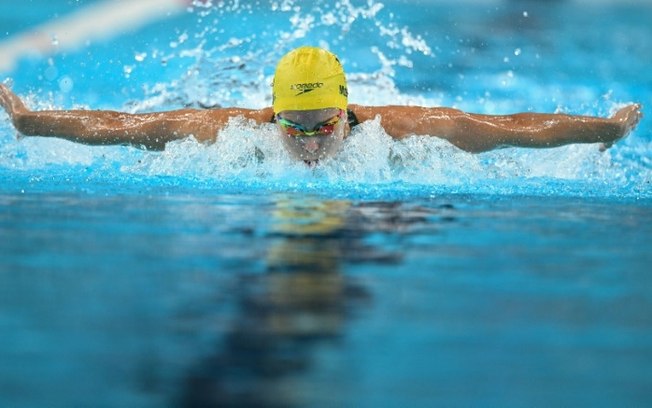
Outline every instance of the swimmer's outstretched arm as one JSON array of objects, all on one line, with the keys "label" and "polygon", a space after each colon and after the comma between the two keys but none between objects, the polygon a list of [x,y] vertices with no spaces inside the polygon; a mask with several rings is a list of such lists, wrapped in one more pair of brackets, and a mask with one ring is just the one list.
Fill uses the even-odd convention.
[{"label": "swimmer's outstretched arm", "polygon": [[155,113],[133,114],[110,111],[77,110],[61,111],[31,111],[24,104],[21,99],[4,85],[0,83],[0,104],[9,115],[17,131],[26,136],[45,136],[58,137],[84,144],[101,145],[128,144],[154,150],[162,150],[167,142],[192,136],[201,142],[214,142],[219,131],[223,128],[231,117],[242,116],[260,123],[267,121],[272,117],[271,109],[256,110],[235,108],[206,110],[188,109]]},{"label": "swimmer's outstretched arm", "polygon": [[636,125],[642,116],[639,103],[625,106],[610,118],[553,114],[523,113],[506,116],[470,114],[455,109],[396,106],[378,107],[351,106],[360,121],[372,119],[379,114],[381,118],[381,124],[390,136],[399,139],[412,135],[433,135],[447,140],[461,149],[471,152],[481,152],[508,146],[539,148],[553,147],[575,143],[602,143],[607,147],[628,134]]}]

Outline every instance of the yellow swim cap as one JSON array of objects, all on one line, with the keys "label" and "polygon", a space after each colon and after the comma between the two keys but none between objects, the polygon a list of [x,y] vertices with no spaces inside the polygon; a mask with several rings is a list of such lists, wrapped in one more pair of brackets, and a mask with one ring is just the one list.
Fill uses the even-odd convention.
[{"label": "yellow swim cap", "polygon": [[345,76],[342,66],[336,56],[330,52],[316,47],[301,47],[291,51],[281,58],[276,69],[273,84],[273,107],[274,113],[290,110],[308,110],[328,108],[337,108],[346,110],[348,93]]}]

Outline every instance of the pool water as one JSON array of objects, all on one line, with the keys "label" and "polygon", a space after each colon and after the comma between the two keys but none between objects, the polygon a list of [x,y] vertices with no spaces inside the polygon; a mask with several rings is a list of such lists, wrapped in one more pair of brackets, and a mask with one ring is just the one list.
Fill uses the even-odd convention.
[{"label": "pool water", "polygon": [[[652,254],[652,133],[646,116],[629,137],[603,153],[594,145],[576,145],[544,150],[510,148],[473,156],[433,137],[391,141],[376,121],[367,122],[354,132],[336,158],[313,169],[292,161],[277,145],[273,127],[233,120],[215,145],[205,146],[190,140],[172,142],[164,152],[148,152],[126,146],[90,147],[56,139],[18,138],[4,113],[0,118],[0,406],[125,406],[144,407],[175,406],[644,406],[652,403]],[[479,113],[560,112],[605,116],[628,102],[641,102],[646,115],[652,89],[649,73],[652,6],[646,2],[401,2],[315,2],[269,1],[255,4],[234,2],[199,3],[150,24],[41,57],[23,57],[8,72],[14,90],[36,109],[84,107],[142,112],[203,105],[262,107],[271,103],[269,86],[275,61],[290,48],[305,44],[324,45],[340,55],[347,71],[352,103],[443,105]],[[91,1],[42,1],[0,5],[1,38],[8,41],[30,26],[97,4]]]}]

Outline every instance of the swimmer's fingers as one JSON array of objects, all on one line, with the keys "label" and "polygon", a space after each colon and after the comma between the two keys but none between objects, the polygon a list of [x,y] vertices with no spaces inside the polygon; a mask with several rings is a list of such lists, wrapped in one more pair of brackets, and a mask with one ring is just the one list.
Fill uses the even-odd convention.
[{"label": "swimmer's fingers", "polygon": [[5,85],[0,83],[0,106],[4,109],[8,111],[8,100],[6,95],[8,91],[8,89]]},{"label": "swimmer's fingers", "polygon": [[[15,126],[18,115],[29,112],[29,111],[20,98],[10,90],[8,86],[3,83],[0,83],[0,104],[6,111]],[[17,130],[16,135],[16,139],[19,140],[23,139],[25,136]]]},{"label": "swimmer's fingers", "polygon": [[4,84],[0,84],[0,104],[13,120],[15,114],[20,113],[24,113],[29,111],[20,98],[15,94]]},{"label": "swimmer's fingers", "polygon": [[9,114],[10,106],[10,96],[12,93],[7,86],[1,83],[0,84],[0,106],[2,106]]},{"label": "swimmer's fingers", "polygon": [[611,120],[620,125],[621,129],[620,133],[616,139],[612,141],[600,143],[599,148],[600,151],[604,151],[613,146],[614,143],[628,136],[631,131],[635,128],[640,121],[643,115],[641,111],[641,106],[639,103],[628,105],[618,110],[611,118]]},{"label": "swimmer's fingers", "polygon": [[623,137],[633,130],[642,118],[641,105],[639,104],[632,104],[619,109],[612,117],[612,119],[621,125],[623,129]]}]

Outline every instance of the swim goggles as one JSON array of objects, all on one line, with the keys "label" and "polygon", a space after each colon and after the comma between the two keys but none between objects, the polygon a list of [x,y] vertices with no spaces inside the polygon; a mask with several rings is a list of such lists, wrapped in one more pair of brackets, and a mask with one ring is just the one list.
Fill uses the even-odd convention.
[{"label": "swim goggles", "polygon": [[281,117],[277,114],[276,119],[277,123],[283,128],[287,135],[295,137],[322,135],[331,135],[335,130],[335,126],[339,123],[343,116],[344,111],[340,109],[338,114],[314,126],[312,130],[308,130],[302,125]]}]

